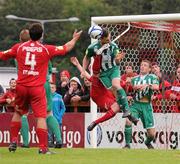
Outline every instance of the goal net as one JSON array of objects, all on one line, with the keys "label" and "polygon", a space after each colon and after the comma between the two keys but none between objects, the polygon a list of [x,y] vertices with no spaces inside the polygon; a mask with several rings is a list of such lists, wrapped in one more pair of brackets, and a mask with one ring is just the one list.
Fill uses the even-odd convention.
[{"label": "goal net", "polygon": [[[156,126],[157,130],[156,135],[156,140],[154,143],[156,148],[178,148],[177,144],[170,146],[170,140],[179,143],[174,138],[179,138],[180,132],[177,130],[180,124],[179,119],[180,115],[176,113],[180,111],[177,100],[170,99],[165,97],[166,91],[166,81],[172,84],[174,80],[176,75],[175,75],[178,64],[180,64],[180,14],[167,14],[163,15],[159,14],[157,15],[126,16],[98,17],[92,17],[92,24],[97,24],[102,27],[108,29],[111,34],[112,40],[125,31],[128,27],[128,21],[130,24],[130,29],[115,42],[124,53],[125,51],[125,57],[122,61],[120,65],[121,74],[123,74],[125,69],[125,65],[127,62],[131,62],[133,66],[134,71],[138,73],[140,68],[140,63],[143,59],[147,59],[157,64],[160,68],[162,75],[162,91],[157,95],[161,94],[160,98],[153,100],[153,106],[155,114]],[[118,124],[118,120],[122,117],[116,116],[115,118],[102,124],[102,126],[121,126],[119,131],[123,131],[123,126]],[[139,143],[132,143],[133,147],[138,147]],[[96,111],[92,105],[92,113]],[[121,142],[119,147],[123,146],[124,142]],[[104,113],[99,113],[98,116],[99,117]],[[138,127],[134,130],[138,131],[139,128]],[[143,126],[139,124],[138,126]]]}]

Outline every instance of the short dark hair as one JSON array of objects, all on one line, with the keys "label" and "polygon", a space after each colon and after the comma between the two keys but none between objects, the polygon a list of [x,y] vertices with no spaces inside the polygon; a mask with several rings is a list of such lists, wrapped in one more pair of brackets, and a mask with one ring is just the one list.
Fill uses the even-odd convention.
[{"label": "short dark hair", "polygon": [[11,78],[9,82],[10,84],[12,81],[16,81],[16,79],[15,78]]},{"label": "short dark hair", "polygon": [[133,67],[133,64],[131,62],[127,62],[126,61],[125,66],[128,66]]},{"label": "short dark hair", "polygon": [[31,24],[31,25],[29,29],[30,38],[34,41],[36,41],[40,39],[42,37],[43,31],[42,25],[39,23],[35,23]]},{"label": "short dark hair", "polygon": [[156,62],[152,62],[151,66],[152,64],[152,66],[157,65],[158,66],[160,65]]},{"label": "short dark hair", "polygon": [[103,28],[102,31],[101,39],[104,38],[108,37],[109,33],[109,31],[105,28]]}]

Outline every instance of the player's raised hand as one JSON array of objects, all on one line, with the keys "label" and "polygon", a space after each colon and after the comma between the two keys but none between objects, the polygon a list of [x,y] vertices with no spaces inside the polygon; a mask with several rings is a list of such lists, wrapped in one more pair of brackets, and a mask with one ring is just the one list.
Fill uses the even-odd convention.
[{"label": "player's raised hand", "polygon": [[66,48],[66,52],[70,52],[68,51],[72,50],[72,47],[73,49],[76,43],[79,39],[81,35],[82,31],[82,30],[78,32],[77,31],[76,29],[73,34],[73,38],[68,42],[65,44]]},{"label": "player's raised hand", "polygon": [[73,34],[73,39],[78,40],[80,37],[82,33],[82,31],[81,29],[78,33],[76,28]]},{"label": "player's raised hand", "polygon": [[79,63],[78,59],[75,57],[71,57],[70,60],[73,65],[77,66]]},{"label": "player's raised hand", "polygon": [[125,57],[125,53],[123,52],[119,53],[118,53],[115,58],[116,65],[117,64],[119,64],[121,60]]}]

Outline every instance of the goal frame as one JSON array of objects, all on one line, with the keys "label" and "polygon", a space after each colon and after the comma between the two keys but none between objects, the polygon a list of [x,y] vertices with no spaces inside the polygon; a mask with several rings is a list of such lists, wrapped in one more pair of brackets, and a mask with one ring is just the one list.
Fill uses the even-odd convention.
[{"label": "goal frame", "polygon": [[[117,23],[134,22],[153,21],[174,21],[172,20],[180,21],[180,13],[172,13],[170,14],[157,14],[139,15],[133,15],[115,16],[105,16],[95,17],[91,17],[91,25],[101,24],[106,23],[113,24]],[[95,120],[97,117],[97,107],[95,103],[91,100],[90,107],[91,117],[91,121]],[[95,127],[94,129],[91,133],[91,147],[93,148],[97,148],[97,131]],[[90,41],[93,42],[93,39]],[[93,59],[90,61],[93,62]]]}]

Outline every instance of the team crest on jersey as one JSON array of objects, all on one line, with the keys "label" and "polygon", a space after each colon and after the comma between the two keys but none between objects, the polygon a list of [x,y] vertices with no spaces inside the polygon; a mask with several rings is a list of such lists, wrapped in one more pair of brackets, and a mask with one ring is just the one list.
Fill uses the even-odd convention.
[{"label": "team crest on jersey", "polygon": [[34,46],[36,44],[32,43],[31,42],[30,46]]}]

